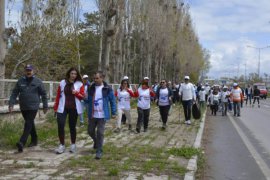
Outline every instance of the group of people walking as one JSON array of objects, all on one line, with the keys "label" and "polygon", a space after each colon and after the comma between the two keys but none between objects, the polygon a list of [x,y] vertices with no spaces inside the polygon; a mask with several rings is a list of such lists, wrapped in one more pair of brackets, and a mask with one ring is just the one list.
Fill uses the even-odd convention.
[{"label": "group of people walking", "polygon": [[[171,106],[174,101],[174,92],[165,79],[161,80],[160,84],[155,88],[150,87],[149,77],[144,77],[141,83],[133,90],[130,86],[128,77],[126,75],[121,81],[120,87],[115,92],[109,84],[104,81],[105,76],[102,71],[97,71],[94,75],[94,81],[90,84],[88,75],[81,76],[79,72],[76,68],[70,68],[67,72],[65,78],[60,81],[57,91],[54,106],[54,110],[56,115],[58,130],[59,145],[55,151],[58,155],[64,153],[66,149],[65,142],[65,125],[68,116],[69,129],[71,145],[69,150],[72,154],[76,152],[76,142],[77,132],[76,128],[78,116],[80,121],[80,126],[84,126],[84,111],[88,117],[88,134],[93,140],[93,147],[96,152],[96,159],[102,158],[102,150],[104,139],[105,124],[110,119],[116,119],[117,114],[116,127],[115,132],[121,132],[121,122],[124,114],[128,122],[128,129],[132,131],[131,108],[131,98],[137,98],[137,111],[138,115],[135,132],[140,133],[143,126],[144,133],[148,130],[151,102],[154,98],[159,107],[162,123],[162,129],[166,129],[169,113]],[[25,75],[19,79],[10,97],[9,106],[9,111],[13,112],[13,107],[19,96],[19,104],[24,120],[24,130],[20,139],[16,145],[19,152],[23,152],[29,135],[31,135],[31,142],[28,147],[37,146],[38,140],[34,120],[38,111],[41,97],[43,105],[43,110],[45,114],[48,109],[48,104],[46,91],[41,80],[35,76],[32,64],[25,67]],[[183,98],[183,103],[186,119],[186,123],[190,125],[191,104],[195,97],[194,89],[192,85],[188,82],[190,77],[186,76],[185,79],[186,83],[180,88],[179,93]]]},{"label": "group of people walking", "polygon": [[[258,103],[258,107],[260,107],[260,101],[259,103],[260,95],[260,90],[256,87],[258,86],[254,86],[254,89],[249,85],[244,89],[240,87],[237,83],[233,83],[233,85],[231,88],[225,85],[221,86],[217,85],[213,85],[211,88],[207,82],[204,87],[203,85],[199,90],[198,95],[201,108],[202,107],[204,107],[206,103],[210,106],[212,116],[213,115],[217,115],[217,111],[221,111],[223,116],[227,115],[227,111],[229,110],[233,110],[233,112],[234,116],[238,116],[238,118],[241,114],[241,107],[243,107],[244,100],[245,102],[246,100],[246,106],[248,103],[254,107],[256,100]],[[252,97],[253,99],[253,104],[252,101]]]},{"label": "group of people walking", "polygon": [[[185,124],[191,125],[191,116],[192,106],[196,101],[200,102],[201,107],[205,107],[205,101],[210,103],[212,114],[216,115],[220,105],[222,111],[222,115],[226,115],[230,102],[233,102],[234,114],[240,116],[240,107],[243,100],[243,90],[235,83],[230,91],[226,85],[221,88],[215,86],[211,87],[207,84],[204,86],[194,86],[190,81],[189,75],[184,77],[184,82],[179,85],[173,84],[163,79],[159,83],[155,83],[151,88],[150,82],[148,77],[144,77],[139,86],[132,89],[129,83],[129,78],[126,76],[122,79],[119,88],[115,91],[108,83],[104,81],[105,76],[102,71],[97,71],[94,75],[93,82],[89,83],[89,77],[86,75],[81,76],[79,72],[76,68],[70,68],[66,73],[65,78],[60,81],[55,100],[54,109],[56,115],[58,130],[59,145],[55,151],[58,155],[64,153],[66,149],[65,142],[65,125],[68,116],[68,120],[71,143],[69,151],[72,153],[76,153],[76,141],[77,133],[76,128],[78,116],[80,120],[80,126],[84,126],[84,111],[88,117],[88,134],[93,140],[93,148],[96,152],[96,159],[102,158],[105,127],[106,122],[117,117],[115,133],[119,133],[121,130],[122,119],[124,115],[128,123],[128,129],[132,131],[131,104],[131,98],[137,98],[137,122],[135,128],[135,133],[140,133],[142,128],[144,132],[148,132],[149,119],[151,107],[151,102],[155,101],[157,103],[162,121],[162,129],[166,129],[170,108],[176,102],[181,100],[183,107],[185,118]],[[46,91],[41,80],[34,75],[34,69],[32,65],[25,66],[25,75],[19,79],[10,97],[9,106],[9,110],[11,113],[19,95],[19,103],[22,114],[25,121],[23,133],[20,139],[16,145],[19,152],[23,152],[25,146],[29,135],[31,135],[31,141],[28,147],[37,146],[38,140],[34,120],[39,109],[40,99],[42,100],[44,114],[48,109],[48,104]],[[254,98],[259,104],[258,91],[256,88],[252,90],[249,85],[245,91],[247,96],[246,103],[251,102],[252,93]]]}]

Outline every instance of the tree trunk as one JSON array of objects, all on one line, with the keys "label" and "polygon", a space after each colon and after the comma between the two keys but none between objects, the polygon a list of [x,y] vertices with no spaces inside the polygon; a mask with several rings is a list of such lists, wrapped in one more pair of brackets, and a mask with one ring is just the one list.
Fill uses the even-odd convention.
[{"label": "tree trunk", "polygon": [[[5,78],[5,63],[6,47],[6,43],[4,39],[2,38],[4,37],[3,35],[5,31],[5,0],[1,0],[0,3],[0,80]],[[3,98],[4,98],[4,94],[5,86],[4,82],[1,82],[0,85],[0,99]],[[1,103],[0,105],[2,105]]]},{"label": "tree trunk", "polygon": [[4,61],[6,53],[6,43],[4,39],[3,40],[3,35],[5,31],[5,0],[1,0],[0,3],[0,79],[4,79],[5,77],[5,63]]}]

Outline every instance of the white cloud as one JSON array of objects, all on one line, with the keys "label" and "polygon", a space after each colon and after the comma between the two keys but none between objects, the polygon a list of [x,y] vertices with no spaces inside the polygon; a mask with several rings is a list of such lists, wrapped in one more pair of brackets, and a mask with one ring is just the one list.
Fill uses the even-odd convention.
[{"label": "white cloud", "polygon": [[[199,37],[202,44],[212,52],[211,63],[212,67],[209,74],[211,77],[215,76],[219,77],[225,75],[227,70],[231,76],[239,74],[239,75],[244,74],[245,66],[246,65],[247,74],[251,72],[257,72],[258,62],[258,50],[249,48],[246,45],[250,45],[258,47],[270,45],[270,39],[264,35],[270,34],[270,4],[269,0],[259,0],[261,1],[247,0],[244,1],[240,0],[195,0],[191,2],[190,1],[191,13]],[[262,51],[261,54],[261,75],[266,72],[270,73],[269,71],[270,67],[270,48]]]}]

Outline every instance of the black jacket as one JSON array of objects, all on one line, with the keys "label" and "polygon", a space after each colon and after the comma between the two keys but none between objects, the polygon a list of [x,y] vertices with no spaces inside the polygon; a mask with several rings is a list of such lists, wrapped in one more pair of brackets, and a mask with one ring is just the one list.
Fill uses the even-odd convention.
[{"label": "black jacket", "polygon": [[253,96],[260,96],[260,90],[256,88],[255,90],[254,88],[254,92]]},{"label": "black jacket", "polygon": [[31,78],[27,78],[24,76],[19,79],[14,88],[10,97],[9,104],[9,106],[13,106],[15,104],[17,96],[19,96],[19,101],[20,109],[23,110],[38,110],[39,108],[40,101],[40,97],[42,98],[43,106],[43,108],[48,108],[48,104],[47,95],[46,91],[42,82],[40,79],[34,76]]}]

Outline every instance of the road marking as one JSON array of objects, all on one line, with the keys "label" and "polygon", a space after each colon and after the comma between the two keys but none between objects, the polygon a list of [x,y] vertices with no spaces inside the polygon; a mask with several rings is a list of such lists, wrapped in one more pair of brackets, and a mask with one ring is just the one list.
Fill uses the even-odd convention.
[{"label": "road marking", "polygon": [[270,180],[270,170],[265,162],[256,150],[245,134],[243,132],[241,128],[240,128],[232,117],[231,115],[228,115],[229,118],[235,128],[249,151],[251,153],[257,164],[263,173],[267,180]]}]

